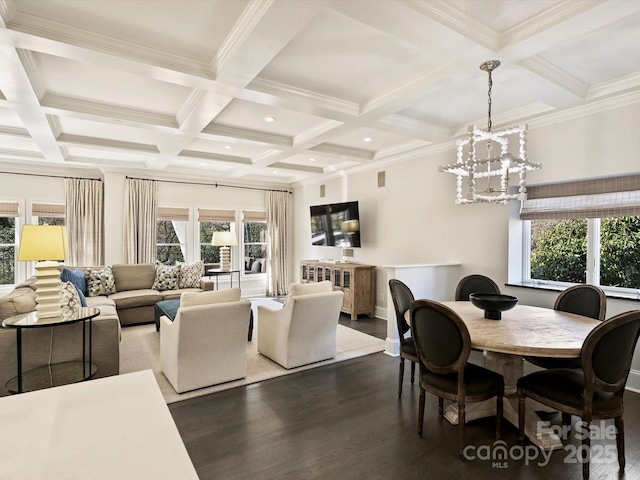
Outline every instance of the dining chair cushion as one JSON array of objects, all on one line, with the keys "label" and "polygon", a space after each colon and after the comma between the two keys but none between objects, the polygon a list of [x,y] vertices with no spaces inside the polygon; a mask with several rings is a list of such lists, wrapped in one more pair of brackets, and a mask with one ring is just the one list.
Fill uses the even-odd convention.
[{"label": "dining chair cushion", "polygon": [[[503,378],[500,374],[474,364],[467,363],[464,368],[465,390],[466,397],[472,397],[478,395],[488,395],[489,392],[495,392],[494,396],[503,391]],[[422,375],[422,381],[426,384],[431,386],[439,390],[455,395],[458,391],[458,374],[454,373],[446,375],[439,374],[435,374],[425,369]]]},{"label": "dining chair cushion", "polygon": [[412,337],[406,337],[405,342],[400,345],[400,349],[403,354],[408,355],[415,357],[417,357],[417,352],[415,346],[415,344]]},{"label": "dining chair cushion", "polygon": [[[579,410],[583,410],[583,393],[585,386],[585,379],[583,371],[579,369],[554,369],[535,372],[523,377],[518,380],[518,387],[550,400]],[[593,412],[604,412],[617,409],[623,404],[623,396],[595,388],[593,399]]]}]

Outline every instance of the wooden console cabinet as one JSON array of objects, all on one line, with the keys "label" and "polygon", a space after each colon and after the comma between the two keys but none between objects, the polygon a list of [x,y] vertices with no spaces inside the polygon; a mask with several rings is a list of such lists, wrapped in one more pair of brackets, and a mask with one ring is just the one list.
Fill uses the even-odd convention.
[{"label": "wooden console cabinet", "polygon": [[352,320],[356,320],[359,314],[366,314],[370,317],[374,317],[375,297],[375,266],[352,263],[341,263],[323,262],[315,260],[300,261],[300,279],[301,283],[317,282],[327,280],[332,282],[333,290],[341,290],[344,294],[342,308],[342,312],[350,314]]}]

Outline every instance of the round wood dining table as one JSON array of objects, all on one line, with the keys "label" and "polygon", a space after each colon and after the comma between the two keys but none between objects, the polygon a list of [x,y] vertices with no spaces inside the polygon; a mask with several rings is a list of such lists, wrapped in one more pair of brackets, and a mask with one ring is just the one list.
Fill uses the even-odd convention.
[{"label": "round wood dining table", "polygon": [[[517,380],[524,374],[523,356],[535,356],[561,358],[570,358],[579,357],[583,343],[590,332],[602,322],[591,318],[547,308],[522,305],[517,305],[510,310],[502,312],[501,320],[486,319],[483,311],[468,301],[448,301],[439,303],[451,309],[463,320],[469,331],[472,348],[484,351],[483,360],[484,366],[503,375],[505,382],[504,416],[512,425],[518,426],[518,411],[516,393]],[[526,409],[525,432],[532,442],[545,449],[562,448],[562,443],[546,423],[541,421],[535,411],[549,410],[540,403]],[[467,405],[466,416],[467,421],[495,414],[495,401],[488,401]],[[451,423],[458,424],[457,404],[453,403],[446,409],[445,416]],[[410,311],[406,311],[405,317],[410,324]]]}]

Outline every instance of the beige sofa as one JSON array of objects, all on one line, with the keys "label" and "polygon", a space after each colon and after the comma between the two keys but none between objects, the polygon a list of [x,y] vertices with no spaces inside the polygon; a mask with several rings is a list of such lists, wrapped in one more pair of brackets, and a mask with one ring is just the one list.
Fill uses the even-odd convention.
[{"label": "beige sofa", "polygon": [[[101,314],[92,321],[93,362],[98,366],[95,378],[119,374],[119,346],[121,325],[128,325],[154,322],[154,306],[157,301],[179,297],[184,292],[197,292],[213,289],[213,282],[201,280],[201,288],[160,291],[152,289],[155,277],[155,266],[151,264],[135,264],[133,265],[113,265],[112,269],[115,280],[117,293],[106,296],[86,297],[87,306],[99,308]],[[23,334],[23,372],[50,363],[57,363],[82,359],[82,323],[52,328],[24,329]],[[17,286],[10,294],[0,298],[0,322],[8,317],[36,310],[36,297],[34,283],[36,279],[32,278]],[[3,385],[17,374],[16,330],[9,328],[0,328],[0,396],[8,394]]]}]

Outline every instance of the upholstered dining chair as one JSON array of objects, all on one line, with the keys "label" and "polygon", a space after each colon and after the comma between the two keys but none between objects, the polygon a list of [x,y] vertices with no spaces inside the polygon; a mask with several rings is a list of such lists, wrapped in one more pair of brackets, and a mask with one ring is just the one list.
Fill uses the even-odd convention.
[{"label": "upholstered dining chair", "polygon": [[[554,308],[556,310],[580,315],[603,321],[606,315],[606,295],[599,287],[587,284],[580,284],[568,288],[561,292],[555,301]],[[536,357],[526,356],[525,359],[536,366],[544,368],[581,368],[580,358],[558,358]]]},{"label": "upholstered dining chair", "polygon": [[464,277],[460,280],[457,286],[455,294],[455,301],[468,301],[470,293],[490,293],[501,294],[500,290],[497,284],[491,279],[483,275],[475,274]]},{"label": "upholstered dining chair", "polygon": [[500,374],[467,362],[471,349],[471,340],[467,327],[461,318],[449,308],[437,302],[428,300],[417,300],[411,304],[411,329],[419,360],[420,376],[420,387],[418,433],[422,437],[425,401],[425,390],[437,396],[439,400],[439,415],[443,416],[443,399],[456,401],[458,405],[459,435],[459,450],[462,457],[465,446],[465,404],[469,403],[483,401],[496,396],[497,402],[496,437],[500,440],[503,411],[504,379]]},{"label": "upholstered dining chair", "polygon": [[415,366],[418,362],[418,359],[413,339],[412,337],[405,337],[405,334],[411,329],[405,318],[405,314],[409,309],[414,299],[414,295],[408,286],[400,280],[394,279],[389,279],[389,286],[394,306],[397,326],[400,342],[400,360],[399,371],[398,398],[402,396],[403,379],[404,375],[405,359],[411,361],[411,384],[414,385],[415,373]]},{"label": "upholstered dining chair", "polygon": [[[558,410],[564,414],[580,416],[584,424],[584,431],[588,431],[590,422],[594,419],[614,419],[617,432],[616,439],[620,471],[624,470],[625,464],[623,419],[624,402],[623,397],[634,351],[640,332],[640,309],[620,314],[606,321],[594,328],[584,341],[581,351],[582,369],[551,369],[538,371],[522,377],[518,381],[519,415],[519,435],[522,442],[524,440],[525,400],[529,398]],[[589,479],[590,442],[590,434],[585,434],[582,439],[583,471],[583,479]]]}]

